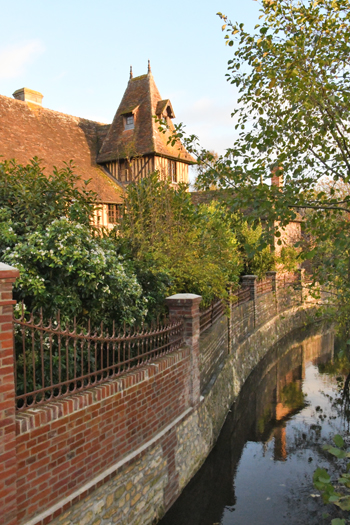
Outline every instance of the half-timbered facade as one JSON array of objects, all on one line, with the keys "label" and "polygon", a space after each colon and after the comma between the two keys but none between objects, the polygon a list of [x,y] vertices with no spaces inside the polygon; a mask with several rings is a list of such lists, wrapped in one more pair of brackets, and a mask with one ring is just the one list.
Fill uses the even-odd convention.
[{"label": "half-timbered facade", "polygon": [[[105,168],[110,175],[125,186],[132,181],[137,181],[157,170],[162,178],[168,178],[174,184],[181,182],[188,183],[188,166],[195,161],[178,140],[174,145],[168,144],[168,139],[174,128],[171,120],[175,117],[172,105],[169,99],[162,99],[156,85],[149,64],[148,73],[134,78],[131,70],[129,81],[122,100],[100,150],[97,160],[99,164]],[[166,121],[169,129],[164,133],[159,130],[159,120]]]},{"label": "half-timbered facade", "polygon": [[113,227],[121,213],[125,188],[130,181],[137,181],[157,170],[162,178],[169,177],[173,184],[188,182],[188,167],[194,160],[179,141],[173,147],[166,144],[171,131],[164,134],[159,132],[155,117],[168,120],[170,131],[173,127],[171,121],[175,115],[170,101],[161,99],[149,66],[147,75],[133,78],[131,73],[127,88],[112,124],[103,124],[54,111],[43,107],[41,93],[25,88],[15,91],[12,98],[0,95],[0,159],[14,159],[26,165],[34,156],[42,160],[42,164],[48,174],[52,171],[53,167],[62,168],[66,162],[73,161],[76,174],[81,177],[81,181],[90,180],[89,187],[97,193],[100,205],[95,213],[94,222],[100,226]]}]

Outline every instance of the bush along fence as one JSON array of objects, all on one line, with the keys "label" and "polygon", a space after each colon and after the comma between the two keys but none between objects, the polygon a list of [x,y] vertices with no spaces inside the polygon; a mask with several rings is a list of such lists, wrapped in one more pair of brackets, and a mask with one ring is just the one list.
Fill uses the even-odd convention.
[{"label": "bush along fence", "polygon": [[244,276],[240,288],[230,291],[231,299],[227,306],[217,301],[204,311],[200,311],[201,297],[193,294],[179,294],[166,299],[170,317],[152,328],[108,334],[104,329],[78,328],[76,322],[63,326],[59,318],[44,323],[43,317],[21,315],[13,317],[12,285],[18,275],[17,270],[0,263],[0,496],[0,525],[62,525],[68,523],[134,525],[142,514],[144,524],[152,523],[173,503],[193,473],[194,451],[199,439],[192,439],[191,415],[201,406],[202,397],[226,357],[231,356],[237,343],[278,312],[300,301],[299,277],[281,282],[276,274],[270,273],[260,284],[254,276]]}]

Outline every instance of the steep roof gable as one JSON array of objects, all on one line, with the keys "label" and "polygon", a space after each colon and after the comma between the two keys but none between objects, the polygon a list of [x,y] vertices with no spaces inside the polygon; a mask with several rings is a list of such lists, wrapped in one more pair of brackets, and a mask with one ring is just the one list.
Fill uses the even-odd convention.
[{"label": "steep roof gable", "polygon": [[108,130],[109,126],[50,110],[37,105],[31,104],[0,95],[0,158],[9,160],[14,158],[22,164],[26,164],[35,156],[42,160],[47,172],[52,172],[53,167],[62,168],[65,162],[72,160],[75,166],[75,173],[81,176],[83,180],[92,179],[88,187],[98,194],[102,203],[115,203],[122,202],[122,189],[116,185],[96,162],[97,152]]},{"label": "steep roof gable", "polygon": [[[188,163],[196,162],[179,141],[173,146],[166,144],[171,132],[161,133],[159,127],[154,118],[155,114],[160,117],[168,116],[168,123],[171,130],[175,129],[170,119],[174,117],[173,109],[169,100],[161,98],[149,66],[148,74],[133,78],[131,73],[129,82],[121,102],[97,159],[101,163],[112,161],[122,158],[128,158],[150,154],[154,154],[181,160]],[[128,114],[134,115],[134,129],[125,129],[124,117]],[[167,115],[163,114],[169,108]]]}]

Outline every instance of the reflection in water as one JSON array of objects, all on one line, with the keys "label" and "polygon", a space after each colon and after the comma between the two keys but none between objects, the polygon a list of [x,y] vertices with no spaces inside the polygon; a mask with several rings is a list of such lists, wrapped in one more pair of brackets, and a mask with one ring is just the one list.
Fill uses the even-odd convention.
[{"label": "reflection in water", "polygon": [[235,405],[230,412],[217,444],[201,469],[187,487],[179,499],[161,521],[160,525],[225,525],[318,524],[329,524],[330,518],[325,515],[331,508],[325,507],[314,493],[312,476],[316,466],[329,467],[329,461],[320,445],[336,433],[343,431],[347,424],[340,412],[334,409],[338,393],[336,379],[331,375],[327,375],[327,367],[333,366],[334,337],[332,331],[318,326],[289,336],[273,348],[248,378]]}]

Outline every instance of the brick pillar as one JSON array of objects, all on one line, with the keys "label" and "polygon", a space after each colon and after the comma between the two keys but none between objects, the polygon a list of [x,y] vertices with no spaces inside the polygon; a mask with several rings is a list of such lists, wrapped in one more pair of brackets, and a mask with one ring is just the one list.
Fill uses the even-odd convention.
[{"label": "brick pillar", "polygon": [[300,267],[297,271],[298,277],[298,283],[300,287],[301,292],[301,303],[303,303],[305,299],[304,280],[305,282],[305,269],[301,268]]},{"label": "brick pillar", "polygon": [[200,398],[200,365],[199,346],[200,324],[200,316],[199,305],[203,297],[193,294],[177,294],[170,297],[166,298],[166,303],[168,307],[170,319],[175,318],[183,318],[184,322],[184,339],[186,344],[190,346],[191,350],[191,402],[192,406],[196,406],[199,402]]},{"label": "brick pillar", "polygon": [[228,283],[229,295],[229,316],[227,321],[228,341],[228,354],[230,354],[232,350],[232,335],[233,337],[232,330],[232,322],[233,312],[232,299],[233,293],[235,286],[237,289],[237,283],[236,285],[232,283]]},{"label": "brick pillar", "polygon": [[271,279],[272,283],[272,290],[275,295],[275,300],[276,316],[278,313],[278,303],[277,284],[277,272],[275,271],[268,271],[267,273],[266,271],[266,276]]},{"label": "brick pillar", "polygon": [[275,294],[277,291],[277,272],[275,271],[268,271],[267,273],[266,271],[266,276],[271,279],[272,283],[272,289]]},{"label": "brick pillar", "polygon": [[19,274],[18,270],[0,262],[0,525],[17,525],[16,476],[16,441],[15,418],[15,396],[13,330],[13,306],[16,302],[12,300],[12,286]]},{"label": "brick pillar", "polygon": [[255,275],[246,275],[242,277],[242,287],[246,287],[250,289],[250,298],[254,303],[254,328],[256,325],[256,312],[257,290],[257,276]]}]

